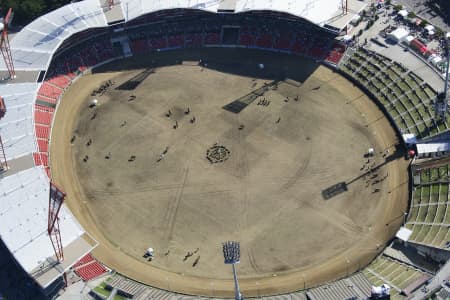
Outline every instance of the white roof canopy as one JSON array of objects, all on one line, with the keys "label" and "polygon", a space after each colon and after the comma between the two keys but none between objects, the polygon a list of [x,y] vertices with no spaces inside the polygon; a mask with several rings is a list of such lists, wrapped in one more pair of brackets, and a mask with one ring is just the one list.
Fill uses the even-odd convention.
[{"label": "white roof canopy", "polygon": [[446,152],[450,150],[450,143],[430,143],[426,144],[416,144],[418,155],[422,155],[431,153]]},{"label": "white roof canopy", "polygon": [[404,227],[401,227],[396,234],[396,237],[403,241],[408,241],[412,233],[412,231],[411,230]]}]

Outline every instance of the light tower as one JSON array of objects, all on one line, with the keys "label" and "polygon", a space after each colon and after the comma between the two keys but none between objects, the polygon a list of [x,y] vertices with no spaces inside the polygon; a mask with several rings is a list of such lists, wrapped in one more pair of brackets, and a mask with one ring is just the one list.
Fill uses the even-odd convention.
[{"label": "light tower", "polygon": [[242,300],[243,298],[240,292],[239,287],[236,270],[236,266],[240,261],[240,246],[239,242],[232,241],[228,241],[221,244],[223,245],[223,249],[224,259],[225,264],[231,264],[233,272],[235,289],[235,300]]},{"label": "light tower", "polygon": [[59,224],[59,213],[65,198],[66,194],[54,184],[50,180],[49,203],[48,226],[48,234],[52,243],[55,253],[56,258],[60,262],[64,261],[64,256],[62,243]]},{"label": "light tower", "polygon": [[449,79],[450,67],[450,31],[446,36],[446,51],[447,59],[446,72],[446,76],[444,86],[444,90],[443,92],[438,94],[435,101],[435,113],[437,121],[439,121],[444,122],[446,118],[446,115],[448,107],[448,103],[450,99],[448,91],[449,87],[449,83],[450,77]]},{"label": "light tower", "polygon": [[0,50],[2,54],[3,58],[11,79],[13,79],[16,77],[15,72],[13,61],[11,53],[8,32],[8,28],[13,18],[13,12],[11,8],[10,8],[7,13],[5,17],[2,19],[0,19],[0,30],[1,34],[0,43]]}]

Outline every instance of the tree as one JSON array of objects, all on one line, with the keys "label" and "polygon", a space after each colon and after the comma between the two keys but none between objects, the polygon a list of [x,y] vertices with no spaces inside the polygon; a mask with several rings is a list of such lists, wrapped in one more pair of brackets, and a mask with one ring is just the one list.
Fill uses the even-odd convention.
[{"label": "tree", "polygon": [[10,6],[14,11],[15,16],[14,18],[13,25],[25,25],[33,20],[38,17],[50,11],[60,7],[71,2],[70,0],[6,0],[0,2],[0,16],[4,16]]}]

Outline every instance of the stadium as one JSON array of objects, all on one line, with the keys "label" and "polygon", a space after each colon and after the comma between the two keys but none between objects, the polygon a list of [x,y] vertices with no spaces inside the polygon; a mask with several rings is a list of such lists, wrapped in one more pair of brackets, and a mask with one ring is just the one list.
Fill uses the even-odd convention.
[{"label": "stadium", "polygon": [[7,299],[34,299],[33,289],[19,289],[16,284],[32,286],[46,297],[55,298],[80,282],[91,288],[81,299],[186,299],[231,298],[237,294],[233,274],[221,251],[227,241],[240,242],[240,262],[236,265],[240,291],[246,298],[289,299],[376,299],[375,290],[389,286],[392,299],[417,298],[416,291],[438,290],[448,280],[450,237],[447,96],[439,86],[406,64],[343,39],[355,17],[370,4],[360,1],[271,1],[257,0],[191,1],[85,0],[64,6],[34,20],[8,41],[7,30],[11,16],[5,18],[2,38],[0,138],[2,167],[0,209],[3,270],[1,281]]}]

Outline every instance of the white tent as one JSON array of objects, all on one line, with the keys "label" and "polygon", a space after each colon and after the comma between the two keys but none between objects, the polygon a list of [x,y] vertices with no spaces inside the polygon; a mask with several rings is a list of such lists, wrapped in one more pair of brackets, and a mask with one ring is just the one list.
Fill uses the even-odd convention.
[{"label": "white tent", "polygon": [[411,42],[411,41],[415,39],[415,37],[410,35],[409,35],[403,39],[403,42],[407,44],[408,46]]},{"label": "white tent", "polygon": [[398,11],[398,15],[402,16],[403,18],[407,17],[408,13],[408,11],[403,9],[403,10]]},{"label": "white tent", "polygon": [[429,24],[424,27],[426,31],[427,30],[428,32],[433,31],[434,31],[435,27],[433,25]]},{"label": "white tent", "polygon": [[403,41],[409,35],[409,31],[403,28],[397,28],[397,29],[388,34],[388,36],[387,38],[397,43]]}]

